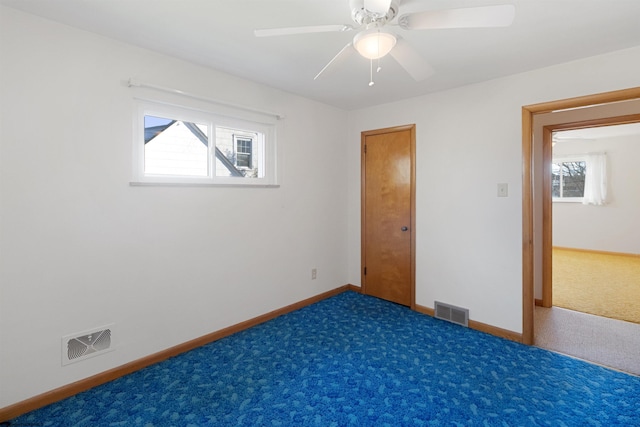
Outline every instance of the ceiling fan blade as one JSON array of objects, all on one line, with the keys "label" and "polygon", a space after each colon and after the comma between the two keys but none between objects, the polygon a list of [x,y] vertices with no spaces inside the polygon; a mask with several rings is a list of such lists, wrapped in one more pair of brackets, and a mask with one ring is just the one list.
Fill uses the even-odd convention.
[{"label": "ceiling fan blade", "polygon": [[352,42],[350,42],[342,48],[322,69],[314,78],[314,80],[316,80],[341,56],[348,48],[352,46]]},{"label": "ceiling fan blade", "polygon": [[434,74],[434,70],[419,54],[410,44],[400,37],[397,37],[397,42],[394,48],[390,51],[390,55],[417,81],[421,81],[429,77]]},{"label": "ceiling fan blade", "polygon": [[407,30],[424,29],[472,28],[493,27],[505,27],[511,25],[515,16],[515,7],[512,5],[500,5],[496,6],[479,7],[417,12],[403,15],[399,17],[398,22],[399,26]]},{"label": "ceiling fan blade", "polygon": [[263,37],[276,36],[302,34],[328,32],[338,32],[349,31],[353,29],[353,27],[349,25],[338,24],[336,25],[304,26],[305,27],[292,27],[269,29],[264,29],[254,30],[254,35],[257,37]]},{"label": "ceiling fan blade", "polygon": [[381,15],[386,15],[391,5],[391,0],[364,0],[364,8],[369,11]]}]

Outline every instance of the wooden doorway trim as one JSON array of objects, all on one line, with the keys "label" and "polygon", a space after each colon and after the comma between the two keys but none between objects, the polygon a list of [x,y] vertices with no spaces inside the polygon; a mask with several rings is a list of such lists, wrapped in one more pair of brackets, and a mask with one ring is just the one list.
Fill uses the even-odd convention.
[{"label": "wooden doorway trim", "polygon": [[414,311],[416,307],[415,294],[415,273],[416,269],[415,264],[416,220],[416,182],[415,178],[416,174],[416,124],[405,125],[361,132],[361,285],[362,293],[366,295],[366,281],[364,276],[365,252],[366,241],[365,238],[365,230],[366,222],[365,213],[366,174],[365,143],[368,136],[405,131],[410,131],[410,164],[411,166],[410,177],[410,233],[410,308]]},{"label": "wooden doorway trim", "polygon": [[[522,206],[523,216],[523,248],[522,252],[523,260],[523,268],[522,311],[523,315],[522,340],[524,344],[532,345],[534,341],[534,234],[533,228],[534,216],[534,206],[533,202],[534,190],[534,176],[544,173],[542,165],[534,164],[533,145],[533,121],[535,115],[574,108],[584,107],[630,100],[640,98],[640,87],[627,89],[568,99],[524,106],[522,108],[522,141],[523,163],[523,202]],[[547,150],[550,156],[550,146]]]}]

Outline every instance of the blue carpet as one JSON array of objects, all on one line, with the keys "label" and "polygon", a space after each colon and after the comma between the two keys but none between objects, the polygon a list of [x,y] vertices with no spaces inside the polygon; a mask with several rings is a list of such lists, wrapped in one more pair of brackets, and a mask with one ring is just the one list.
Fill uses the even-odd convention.
[{"label": "blue carpet", "polygon": [[13,425],[49,426],[446,426],[640,426],[640,378],[610,370],[533,347],[525,346],[435,319],[391,303],[351,292],[347,292],[197,349],[13,420]]}]

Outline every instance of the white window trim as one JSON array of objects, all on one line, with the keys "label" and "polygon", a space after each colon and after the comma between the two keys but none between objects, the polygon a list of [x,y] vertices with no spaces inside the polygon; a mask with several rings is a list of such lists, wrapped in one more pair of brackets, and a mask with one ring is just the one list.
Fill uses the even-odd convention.
[{"label": "white window trim", "polygon": [[[133,122],[133,174],[130,185],[135,186],[205,186],[278,187],[276,126],[275,119],[271,121],[259,122],[249,118],[243,118],[241,113],[236,118],[223,115],[218,112],[187,107],[168,103],[137,99],[135,103]],[[145,174],[144,167],[145,156],[144,131],[144,115],[150,115],[204,124],[208,125],[208,162],[209,176],[205,177],[158,175],[154,176]],[[264,140],[262,145],[265,152],[261,152],[265,176],[261,178],[223,177],[215,176],[216,159],[214,150],[215,144],[215,127],[224,127],[251,131],[263,135]]]},{"label": "white window trim", "polygon": [[[560,163],[575,162],[585,162],[587,158],[583,155],[565,155],[561,156],[553,157],[552,164]],[[582,203],[585,197],[552,197],[552,203]]]}]

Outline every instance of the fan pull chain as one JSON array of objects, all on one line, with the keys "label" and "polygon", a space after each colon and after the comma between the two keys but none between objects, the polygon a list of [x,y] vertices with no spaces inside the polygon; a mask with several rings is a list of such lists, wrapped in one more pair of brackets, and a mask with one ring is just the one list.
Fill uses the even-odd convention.
[{"label": "fan pull chain", "polygon": [[373,59],[370,59],[370,80],[369,85],[370,87],[374,85],[375,84],[373,80]]},{"label": "fan pull chain", "polygon": [[377,49],[378,50],[377,55],[377,61],[378,61],[376,73],[381,71],[380,60],[380,29],[378,29]]}]

